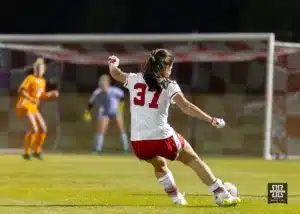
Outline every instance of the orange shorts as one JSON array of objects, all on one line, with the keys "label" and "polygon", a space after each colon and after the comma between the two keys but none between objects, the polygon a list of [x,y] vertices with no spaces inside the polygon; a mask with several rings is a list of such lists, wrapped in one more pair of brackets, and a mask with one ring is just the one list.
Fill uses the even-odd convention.
[{"label": "orange shorts", "polygon": [[39,112],[38,107],[34,105],[26,107],[16,107],[16,113],[18,117],[21,117],[29,113],[34,114]]}]

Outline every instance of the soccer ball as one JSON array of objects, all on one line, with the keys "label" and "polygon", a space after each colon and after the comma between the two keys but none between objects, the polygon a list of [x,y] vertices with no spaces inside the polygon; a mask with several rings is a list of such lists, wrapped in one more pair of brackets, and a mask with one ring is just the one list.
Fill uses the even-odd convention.
[{"label": "soccer ball", "polygon": [[239,193],[237,187],[233,184],[229,182],[224,182],[224,186],[231,195],[235,197],[239,197]]},{"label": "soccer ball", "polygon": [[[231,195],[235,197],[239,197],[239,193],[237,187],[233,184],[229,182],[224,182],[223,184],[225,188]],[[217,205],[222,206],[222,204],[220,198],[219,199],[216,195],[215,197],[215,201]]]}]

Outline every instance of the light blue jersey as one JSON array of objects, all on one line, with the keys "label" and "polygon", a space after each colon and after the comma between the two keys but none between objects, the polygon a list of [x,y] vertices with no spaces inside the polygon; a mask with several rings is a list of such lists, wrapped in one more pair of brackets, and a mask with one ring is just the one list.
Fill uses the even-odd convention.
[{"label": "light blue jersey", "polygon": [[[100,117],[106,116],[110,118],[115,118],[118,114],[119,105],[120,101],[124,96],[124,91],[117,87],[110,87],[106,93],[102,89],[98,88],[93,92],[89,100],[89,103],[91,106],[96,105],[97,108],[98,106],[98,120],[102,118]],[[104,139],[104,133],[97,133],[95,137],[95,148],[96,152],[101,152],[103,147]],[[125,130],[119,130],[121,131],[120,135],[120,139],[122,143],[124,151],[125,152],[127,152],[129,148],[128,139],[127,135]]]},{"label": "light blue jersey", "polygon": [[95,105],[99,108],[98,114],[98,118],[102,117],[100,116],[104,116],[115,117],[117,114],[120,101],[124,96],[124,91],[117,87],[111,86],[108,90],[108,92],[104,92],[102,89],[98,88],[93,92],[89,100],[89,103]]}]

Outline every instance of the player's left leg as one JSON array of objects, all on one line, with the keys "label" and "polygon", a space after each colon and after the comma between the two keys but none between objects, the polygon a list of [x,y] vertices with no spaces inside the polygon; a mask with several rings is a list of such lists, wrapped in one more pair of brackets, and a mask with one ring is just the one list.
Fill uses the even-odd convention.
[{"label": "player's left leg", "polygon": [[280,124],[275,124],[274,128],[272,131],[272,142],[273,144],[272,149],[274,150],[273,153],[275,153],[275,158],[280,160],[283,159],[287,159],[288,157],[288,153],[286,141],[286,136],[285,129],[284,125]]},{"label": "player's left leg", "polygon": [[122,142],[124,152],[128,152],[129,148],[128,144],[129,146],[128,138],[125,128],[123,119],[123,115],[121,114],[117,114],[115,118],[116,123],[120,131],[121,142]]},{"label": "player's left leg", "polygon": [[[204,184],[208,186],[210,190],[215,196],[215,197],[219,198],[223,206],[230,206],[238,204],[241,200],[237,197],[235,197],[231,196],[229,192],[225,189],[222,181],[216,177],[207,164],[199,158],[199,157],[193,149],[188,142],[185,141],[184,145],[181,152],[180,152],[177,160],[188,166],[193,169]],[[184,140],[180,135],[178,136],[183,140]]]},{"label": "player's left leg", "polygon": [[171,171],[168,169],[166,159],[160,156],[157,156],[153,158],[145,161],[149,162],[154,168],[154,173],[159,183],[163,186],[164,190],[169,196],[175,204],[184,205],[188,204],[187,203],[184,197],[179,191],[176,185],[175,180]]},{"label": "player's left leg", "polygon": [[30,129],[29,130],[26,134],[25,137],[24,146],[25,152],[24,150],[23,158],[26,160],[30,160],[31,154],[31,147],[35,141],[38,131],[38,124],[35,118],[33,113],[27,111],[26,114],[28,120],[30,125]]},{"label": "player's left leg", "polygon": [[35,117],[38,123],[39,128],[39,132],[36,137],[34,144],[34,150],[33,157],[34,157],[41,160],[42,158],[41,154],[43,145],[45,141],[47,134],[47,127],[44,119],[40,112],[36,112],[35,115]]},{"label": "player's left leg", "polygon": [[286,144],[286,140],[283,138],[274,138],[273,141],[273,143],[275,151],[275,159],[282,160],[284,160],[288,158],[288,156]]}]

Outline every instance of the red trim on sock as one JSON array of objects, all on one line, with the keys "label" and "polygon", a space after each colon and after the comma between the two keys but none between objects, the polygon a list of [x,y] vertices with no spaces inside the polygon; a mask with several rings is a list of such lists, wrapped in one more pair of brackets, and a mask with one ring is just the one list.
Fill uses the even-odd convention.
[{"label": "red trim on sock", "polygon": [[178,191],[176,187],[171,187],[173,188],[165,189],[165,192],[169,195],[177,195]]},{"label": "red trim on sock", "polygon": [[224,191],[224,188],[222,187],[218,187],[217,189],[213,191],[216,195],[217,194],[220,193]]}]

